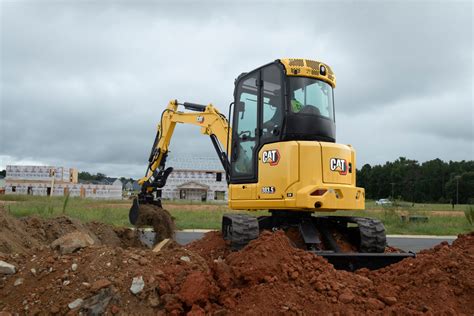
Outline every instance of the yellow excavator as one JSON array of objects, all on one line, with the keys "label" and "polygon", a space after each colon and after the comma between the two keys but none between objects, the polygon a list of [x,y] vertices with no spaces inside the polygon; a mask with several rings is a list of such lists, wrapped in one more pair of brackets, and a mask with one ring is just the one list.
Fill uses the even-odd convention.
[{"label": "yellow excavator", "polygon": [[[227,214],[222,217],[222,232],[224,239],[229,240],[233,249],[239,249],[258,236],[260,231],[281,229],[297,233],[300,247],[323,256],[338,268],[352,270],[363,267],[376,269],[398,261],[414,254],[406,253],[385,253],[386,243],[385,229],[380,221],[368,218],[347,216],[315,216],[315,212],[332,212],[338,210],[363,210],[365,206],[364,189],[356,186],[356,158],[354,149],[349,145],[337,144],[335,134],[335,112],[333,91],[336,85],[336,78],[330,67],[324,63],[306,59],[279,59],[246,73],[242,73],[235,81],[234,100],[230,105],[228,119],[211,104],[204,105],[173,100],[162,113],[149,159],[146,175],[139,180],[142,190],[134,200],[129,215],[130,223],[136,224],[140,216],[140,205],[151,204],[161,208],[161,190],[173,168],[165,166],[171,139],[177,123],[199,125],[202,134],[209,135],[225,171],[228,188],[228,207],[235,210],[269,210],[270,216],[256,217],[244,214]],[[183,106],[185,111],[179,110],[179,106]]]}]

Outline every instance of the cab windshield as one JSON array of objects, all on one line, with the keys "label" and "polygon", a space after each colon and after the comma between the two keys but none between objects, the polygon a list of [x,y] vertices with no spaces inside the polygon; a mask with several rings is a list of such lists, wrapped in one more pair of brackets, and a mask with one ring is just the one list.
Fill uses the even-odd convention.
[{"label": "cab windshield", "polygon": [[317,115],[334,121],[333,90],[329,84],[320,80],[303,77],[289,77],[290,97],[290,104],[291,112],[296,114]]}]

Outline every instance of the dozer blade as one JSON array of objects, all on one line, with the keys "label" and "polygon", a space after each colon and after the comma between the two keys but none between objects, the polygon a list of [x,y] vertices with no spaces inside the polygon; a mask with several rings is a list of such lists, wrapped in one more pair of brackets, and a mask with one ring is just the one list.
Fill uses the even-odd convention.
[{"label": "dozer blade", "polygon": [[139,217],[140,213],[139,209],[140,205],[137,197],[136,196],[133,200],[132,205],[129,212],[129,221],[132,225],[136,225],[137,221]]},{"label": "dozer blade", "polygon": [[339,270],[354,271],[358,269],[365,268],[373,270],[379,269],[398,262],[406,258],[414,258],[416,254],[411,252],[409,253],[332,253],[317,251],[313,252],[323,257],[337,269]]}]

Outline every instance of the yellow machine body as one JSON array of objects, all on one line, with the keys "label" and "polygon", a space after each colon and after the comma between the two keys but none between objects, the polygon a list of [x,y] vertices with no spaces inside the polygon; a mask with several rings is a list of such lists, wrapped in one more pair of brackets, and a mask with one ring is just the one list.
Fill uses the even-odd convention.
[{"label": "yellow machine body", "polygon": [[258,183],[233,184],[229,185],[229,207],[233,209],[274,209],[318,211],[353,210],[361,210],[365,208],[364,189],[356,187],[355,152],[351,146],[325,142],[303,141],[289,141],[267,144],[259,152],[258,163]]},{"label": "yellow machine body", "polygon": [[[145,193],[153,194],[160,185],[156,185],[159,179],[168,177],[164,173],[164,165],[175,127],[179,123],[200,126],[202,134],[211,136],[222,152],[217,154],[224,156],[225,163],[231,162],[225,172],[230,176],[228,205],[232,209],[258,210],[263,209],[298,211],[310,211],[361,210],[365,208],[365,200],[364,189],[356,186],[356,159],[354,150],[351,146],[332,142],[309,140],[282,140],[263,144],[257,153],[258,161],[255,170],[257,181],[235,183],[232,179],[231,170],[232,158],[232,137],[237,136],[232,132],[231,123],[212,104],[204,105],[183,102],[184,107],[190,111],[185,112],[178,110],[178,101],[172,99],[163,113],[157,128],[157,137],[153,146],[147,173],[139,182]],[[333,89],[336,85],[336,79],[331,67],[321,62],[305,59],[280,59],[274,62],[281,66],[283,72],[282,76],[291,77],[312,78],[326,83]]]}]

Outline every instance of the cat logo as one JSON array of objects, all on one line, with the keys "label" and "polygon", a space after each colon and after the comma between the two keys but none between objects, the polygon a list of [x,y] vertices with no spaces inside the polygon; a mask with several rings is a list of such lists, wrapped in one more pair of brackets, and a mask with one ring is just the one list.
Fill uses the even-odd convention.
[{"label": "cat logo", "polygon": [[280,159],[280,155],[278,150],[276,149],[274,150],[268,150],[263,152],[262,155],[262,162],[265,163],[269,163],[271,167],[277,165]]},{"label": "cat logo", "polygon": [[330,160],[330,170],[332,171],[339,172],[340,175],[346,175],[348,170],[348,165],[346,159],[332,158]]}]

